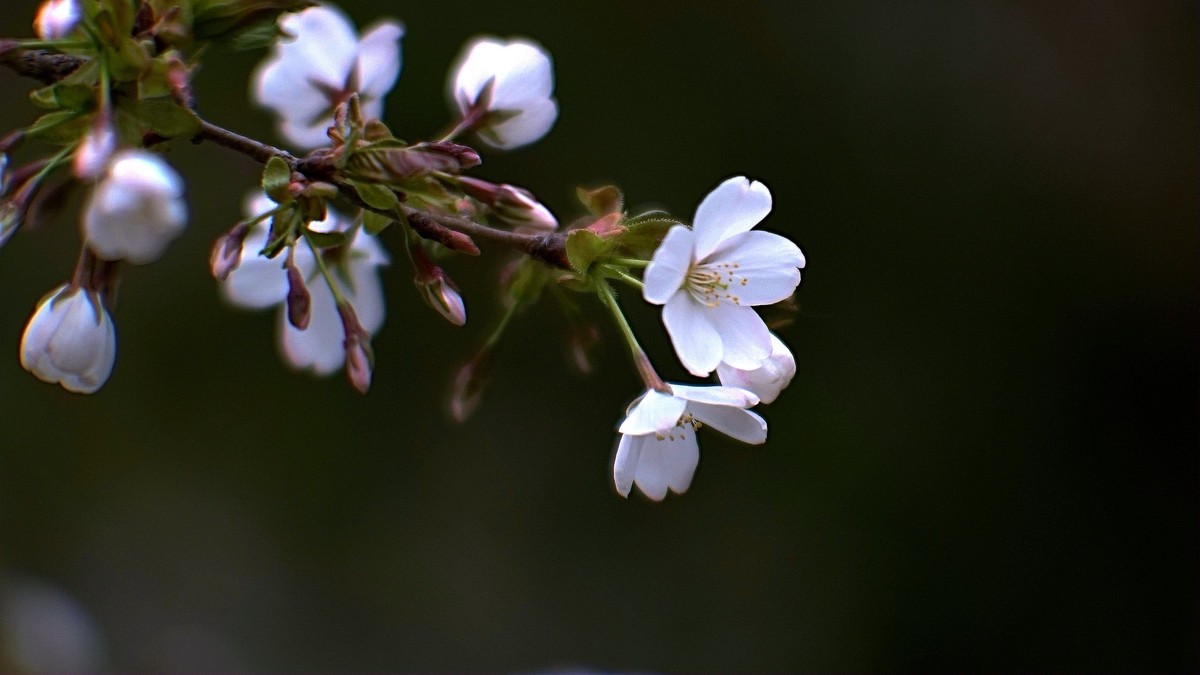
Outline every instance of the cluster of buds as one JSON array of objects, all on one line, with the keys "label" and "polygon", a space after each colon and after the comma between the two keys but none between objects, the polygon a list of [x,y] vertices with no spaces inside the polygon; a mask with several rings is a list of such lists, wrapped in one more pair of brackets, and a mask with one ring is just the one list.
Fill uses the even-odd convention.
[{"label": "cluster of buds", "polygon": [[[81,252],[74,276],[39,302],[22,339],[21,363],[35,375],[74,392],[93,393],[109,379],[117,343],[110,305],[121,265],[153,263],[186,228],[183,180],[158,152],[175,139],[216,142],[263,162],[262,180],[247,198],[244,218],[216,240],[209,262],[224,298],[241,308],[277,310],[279,351],[292,368],[322,376],[342,370],[355,390],[368,392],[375,363],[374,338],[387,316],[380,273],[391,261],[380,239],[387,230],[398,232],[412,265],[414,285],[427,304],[455,327],[467,324],[466,302],[447,270],[455,254],[480,255],[476,239],[506,245],[522,253],[500,276],[505,311],[483,345],[453,379],[450,410],[462,422],[481,404],[504,331],[514,317],[549,296],[565,310],[573,364],[589,373],[599,332],[578,297],[592,297],[613,314],[645,389],[622,420],[611,471],[616,491],[627,496],[635,486],[653,501],[687,490],[700,460],[695,431],[706,425],[748,444],[765,442],[767,422],[749,408],[775,400],[797,371],[793,354],[754,309],[786,301],[798,287],[804,258],[797,245],[779,235],[754,229],[771,211],[772,196],[763,184],[740,176],[724,181],[701,202],[690,227],[661,211],[631,214],[614,186],[577,192],[585,214],[565,225],[527,188],[470,174],[484,162],[474,143],[500,150],[529,145],[549,133],[559,115],[551,56],[531,40],[480,38],[467,43],[447,79],[453,117],[444,134],[411,143],[400,138],[383,121],[385,100],[401,73],[401,23],[385,19],[361,34],[341,10],[305,0],[46,0],[35,20],[36,46],[54,56],[37,76],[47,84],[31,96],[47,112],[32,125],[0,141],[0,244],[39,215],[39,199],[74,186],[89,191],[80,218]],[[243,137],[202,120],[193,108],[190,78],[208,44],[272,47],[250,84],[251,99],[276,113],[279,134],[297,154]],[[614,284],[635,286],[649,305],[662,307],[662,321],[681,364],[696,378],[716,377],[716,384],[664,382],[642,349],[615,297]],[[26,139],[58,147],[56,152],[10,168],[10,157]],[[20,41],[0,40],[0,64],[22,47]]]}]

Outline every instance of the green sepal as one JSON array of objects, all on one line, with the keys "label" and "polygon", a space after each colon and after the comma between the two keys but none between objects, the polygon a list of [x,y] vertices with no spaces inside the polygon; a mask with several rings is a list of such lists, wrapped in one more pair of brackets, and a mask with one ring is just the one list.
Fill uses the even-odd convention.
[{"label": "green sepal", "polygon": [[52,144],[65,145],[79,141],[87,131],[89,117],[74,111],[66,110],[48,113],[37,119],[26,131],[27,136]]},{"label": "green sepal", "polygon": [[581,187],[576,190],[577,199],[595,216],[599,217],[614,213],[622,213],[624,206],[624,197],[621,191],[615,186],[602,186],[602,187],[590,190]]},{"label": "green sepal", "polygon": [[522,305],[531,305],[537,301],[550,278],[548,267],[530,260],[524,260],[518,266],[509,281],[508,288],[508,293],[513,302]]},{"label": "green sepal", "polygon": [[573,230],[567,235],[566,248],[567,257],[573,269],[581,275],[586,275],[595,260],[611,252],[615,246],[614,240],[602,237],[586,229]]},{"label": "green sepal", "polygon": [[261,179],[261,185],[264,192],[277,204],[283,204],[290,200],[291,196],[288,189],[291,179],[291,170],[286,161],[279,157],[272,157],[265,165]]},{"label": "green sepal", "polygon": [[377,235],[395,222],[392,218],[372,211],[364,211],[362,217],[363,227],[366,232],[371,235]]},{"label": "green sepal", "polygon": [[650,255],[659,246],[671,227],[683,224],[663,211],[652,211],[624,221],[625,232],[617,238],[618,243],[627,250],[636,254]]},{"label": "green sepal", "polygon": [[318,248],[330,248],[344,246],[349,243],[348,232],[318,232],[310,229],[306,229],[305,236],[312,244]]}]

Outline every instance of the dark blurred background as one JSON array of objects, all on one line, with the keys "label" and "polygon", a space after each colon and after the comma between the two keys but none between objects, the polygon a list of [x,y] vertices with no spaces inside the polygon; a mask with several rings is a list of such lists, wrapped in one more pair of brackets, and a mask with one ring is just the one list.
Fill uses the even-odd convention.
[{"label": "dark blurred background", "polygon": [[[28,645],[107,670],[534,671],[567,668],[650,671],[1193,671],[1197,670],[1197,40],[1194,2],[793,2],[403,3],[344,2],[360,27],[387,13],[406,22],[403,76],[388,101],[386,119],[401,136],[424,138],[446,125],[445,72],[465,41],[478,33],[532,36],[554,53],[561,118],[544,142],[509,154],[487,153],[477,175],[529,186],[566,221],[575,214],[574,186],[617,182],[635,205],[659,205],[688,220],[702,196],[725,177],[745,173],[770,185],[776,208],[763,227],[795,238],[809,257],[794,324],[781,333],[797,355],[799,375],[780,401],[764,410],[772,429],[767,445],[749,448],[710,432],[691,491],[658,504],[615,496],[609,475],[614,425],[640,386],[607,322],[599,374],[583,379],[567,369],[560,312],[547,303],[513,325],[482,409],[462,427],[442,415],[447,380],[497,318],[493,279],[509,256],[499,249],[449,264],[467,299],[471,322],[457,330],[421,305],[394,231],[383,236],[395,259],[385,276],[390,316],[375,342],[379,363],[370,395],[357,396],[340,376],[319,381],[284,368],[274,349],[275,316],[226,307],[206,269],[210,242],[235,220],[260,167],[216,147],[179,144],[170,156],[187,178],[192,224],[158,264],[129,269],[120,293],[118,368],[100,394],[81,398],[35,380],[16,361],[22,328],[40,295],[68,278],[77,251],[76,198],[56,222],[8,242],[0,259],[0,563],[4,668],[35,667]],[[271,119],[247,103],[247,77],[263,53],[212,52],[195,82],[202,113],[219,124],[271,139]],[[626,294],[635,325],[666,375],[682,377],[654,310]],[[0,130],[33,120],[28,82],[0,72]],[[27,36],[36,3],[22,0],[0,14],[0,35]]]}]

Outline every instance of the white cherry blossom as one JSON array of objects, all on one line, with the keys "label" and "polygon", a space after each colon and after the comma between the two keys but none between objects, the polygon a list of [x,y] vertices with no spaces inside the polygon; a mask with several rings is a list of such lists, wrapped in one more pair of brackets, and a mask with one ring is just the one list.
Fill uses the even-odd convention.
[{"label": "white cherry blossom", "polygon": [[467,45],[452,72],[451,95],[464,118],[491,112],[494,118],[475,128],[483,141],[497,148],[509,149],[533,143],[544,136],[554,124],[558,114],[558,105],[553,95],[554,77],[550,55],[541,47],[531,41],[516,39],[506,42],[490,38],[481,38]]},{"label": "white cherry blossom", "polygon": [[736,368],[724,362],[718,365],[716,371],[722,385],[741,388],[754,392],[764,404],[772,403],[790,383],[796,372],[796,363],[791,351],[773,332],[771,336],[772,350],[768,358],[763,361],[758,368],[748,370]]},{"label": "white cherry blossom", "polygon": [[65,37],[73,31],[82,17],[81,9],[77,0],[47,0],[41,6],[35,19],[34,26],[36,34],[43,40],[53,40]]},{"label": "white cherry blossom", "polygon": [[753,444],[764,443],[767,433],[766,421],[748,409],[760,401],[752,392],[732,387],[670,384],[671,393],[648,390],[632,404],[625,419],[619,427],[620,436],[613,467],[616,490],[626,497],[634,484],[651,500],[662,501],[669,489],[680,495],[688,489],[699,460],[699,450],[695,433],[704,424],[738,440]]},{"label": "white cherry blossom", "polygon": [[159,155],[143,150],[125,150],[114,155],[105,175],[93,192],[84,210],[82,228],[89,248],[102,258],[109,260],[125,260],[137,264],[152,262],[160,256],[168,243],[181,234],[186,224],[187,212],[183,197],[183,181],[177,172]]},{"label": "white cherry blossom", "polygon": [[252,78],[252,95],[259,104],[276,112],[281,119],[280,133],[290,142],[305,150],[328,145],[327,128],[333,124],[334,109],[354,93],[359,94],[363,112],[369,118],[380,118],[383,114],[383,99],[395,84],[401,69],[400,40],[404,33],[403,26],[395,21],[382,21],[371,28],[359,39],[352,23],[341,11],[329,5],[319,5],[297,13],[285,15],[279,23],[282,30],[295,38],[278,41],[270,58],[260,65]]},{"label": "white cherry blossom", "polygon": [[23,367],[43,381],[60,384],[66,390],[78,393],[94,393],[106,382],[114,365],[116,350],[115,329],[112,320],[94,291],[75,289],[63,285],[42,300],[26,327],[21,343],[20,360]]},{"label": "white cherry blossom", "polygon": [[[343,328],[334,297],[321,274],[313,254],[303,242],[296,244],[295,264],[305,279],[311,296],[310,317],[306,330],[298,329],[287,320],[288,279],[283,263],[286,251],[272,260],[261,256],[259,252],[267,242],[268,228],[267,223],[259,223],[250,229],[243,244],[239,263],[220,285],[225,297],[235,305],[255,309],[278,306],[279,347],[283,356],[293,367],[326,376],[342,367],[345,356]],[[388,256],[379,243],[360,228],[339,259],[325,261],[337,269],[330,270],[340,291],[353,307],[363,328],[372,335],[381,328],[385,317],[385,302],[377,268],[389,264]],[[309,224],[314,231],[328,232],[344,231],[351,223],[331,210],[326,220]],[[256,214],[270,210],[274,203],[260,194],[252,200],[247,213]]]},{"label": "white cherry blossom", "polygon": [[780,235],[751,229],[771,211],[771,195],[764,184],[742,177],[728,179],[707,195],[698,207],[692,229],[680,225],[672,227],[653,256],[645,272],[643,297],[652,304],[663,305],[663,321],[682,364],[695,376],[707,376],[723,361],[735,368],[752,370],[772,354],[770,332],[752,306],[773,304],[790,297],[799,283],[804,257],[797,245]]}]

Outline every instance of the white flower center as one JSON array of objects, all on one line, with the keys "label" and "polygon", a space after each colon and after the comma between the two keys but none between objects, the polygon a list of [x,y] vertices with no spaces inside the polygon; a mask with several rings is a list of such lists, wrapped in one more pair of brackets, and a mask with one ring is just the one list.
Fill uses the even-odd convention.
[{"label": "white flower center", "polygon": [[748,279],[738,272],[741,263],[735,262],[719,262],[692,266],[687,273],[685,281],[686,287],[698,301],[710,307],[715,307],[723,301],[738,305],[742,304],[736,290],[748,284]]}]

